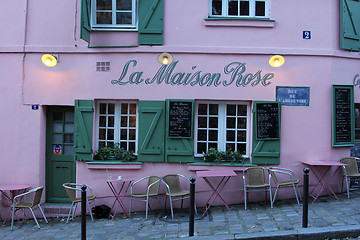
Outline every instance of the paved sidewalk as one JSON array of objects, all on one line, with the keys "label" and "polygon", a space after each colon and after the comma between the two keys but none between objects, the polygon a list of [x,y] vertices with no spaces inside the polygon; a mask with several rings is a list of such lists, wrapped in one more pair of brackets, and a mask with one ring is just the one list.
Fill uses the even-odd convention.
[{"label": "paved sidewalk", "polygon": [[[224,207],[211,207],[204,219],[196,215],[194,237],[188,237],[189,226],[188,221],[188,213],[179,209],[175,209],[176,221],[171,220],[171,216],[163,216],[163,212],[152,212],[146,222],[144,212],[135,214],[131,220],[118,213],[113,222],[107,219],[96,219],[93,224],[88,216],[87,221],[87,239],[101,240],[106,239],[124,239],[128,240],[157,239],[256,239],[284,239],[288,240],[297,239],[338,239],[348,237],[355,238],[360,235],[360,192],[351,192],[351,198],[347,199],[346,194],[339,194],[340,201],[330,197],[322,197],[314,204],[309,203],[309,217],[308,228],[302,228],[302,206],[298,206],[295,199],[283,201],[276,201],[272,210],[269,203],[250,203],[247,211],[242,204],[231,206],[231,212]],[[10,231],[9,221],[4,227],[0,227],[0,239],[4,240],[17,239],[39,239],[43,240],[54,239],[64,239],[68,240],[81,238],[81,229],[80,216],[66,225],[63,218],[49,219],[49,225],[40,219],[41,230],[37,228],[34,221],[30,220],[25,224],[21,226],[16,222],[14,231]],[[199,212],[204,210],[199,208]]]}]

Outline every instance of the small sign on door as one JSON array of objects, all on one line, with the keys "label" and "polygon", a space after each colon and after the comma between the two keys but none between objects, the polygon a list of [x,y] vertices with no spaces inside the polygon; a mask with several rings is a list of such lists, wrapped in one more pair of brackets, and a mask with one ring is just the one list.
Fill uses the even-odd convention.
[{"label": "small sign on door", "polygon": [[57,155],[61,154],[62,150],[61,145],[54,145],[53,148],[53,153]]}]

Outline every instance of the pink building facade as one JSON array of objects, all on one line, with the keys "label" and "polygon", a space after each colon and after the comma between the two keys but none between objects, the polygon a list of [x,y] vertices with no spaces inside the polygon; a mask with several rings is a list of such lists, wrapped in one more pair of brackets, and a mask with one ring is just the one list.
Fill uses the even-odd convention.
[{"label": "pink building facade", "polygon": [[[297,1],[262,0],[234,1],[196,0],[122,1],[116,6],[117,1],[83,0],[39,1],[17,0],[3,3],[0,16],[1,102],[1,116],[0,121],[1,185],[27,183],[33,187],[45,185],[44,201],[56,203],[67,201],[62,182],[73,182],[90,184],[101,203],[111,205],[114,199],[106,183],[107,174],[138,179],[144,176],[180,173],[188,177],[195,177],[198,170],[234,169],[238,176],[231,178],[222,195],[230,204],[238,204],[244,201],[242,170],[246,167],[239,162],[223,163],[204,162],[202,154],[212,147],[224,151],[232,148],[249,158],[248,164],[291,168],[301,180],[305,166],[301,161],[314,161],[319,160],[336,161],[351,155],[351,148],[356,145],[357,127],[355,123],[357,105],[360,101],[360,60],[359,23],[356,19],[360,3],[353,0],[336,0],[304,1],[299,5]],[[349,89],[351,115],[350,128],[344,127],[342,136],[338,131],[334,118],[334,89]],[[94,154],[100,147],[118,143],[127,150],[136,152],[136,162],[127,162],[94,160]],[[170,122],[171,103],[189,103],[190,117],[184,119],[189,124],[186,130],[179,122]],[[265,104],[278,107],[270,128],[261,129],[258,111]],[[202,179],[196,179],[196,204],[202,207],[212,192]],[[53,67],[47,67],[41,61],[42,54],[53,54],[59,62]],[[269,59],[274,55],[282,55],[286,62],[280,67],[269,66]],[[165,52],[172,54],[173,62],[167,66],[159,63],[158,56]],[[340,193],[342,175],[339,171],[330,185]],[[294,191],[290,188],[279,192],[278,199],[294,198]],[[249,196],[250,201],[263,201],[262,194]],[[145,210],[144,204],[137,204],[134,209]],[[257,154],[262,143],[264,155]],[[316,178],[311,177],[310,184],[314,186]]]}]

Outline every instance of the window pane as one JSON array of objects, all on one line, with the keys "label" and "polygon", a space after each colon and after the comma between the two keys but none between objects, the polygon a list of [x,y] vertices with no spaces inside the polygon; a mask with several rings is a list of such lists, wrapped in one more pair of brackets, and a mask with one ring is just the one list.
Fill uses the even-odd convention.
[{"label": "window pane", "polygon": [[247,125],[246,127],[246,118],[238,118],[237,127],[239,129],[246,129]]},{"label": "window pane", "polygon": [[129,142],[129,146],[128,151],[130,151],[135,152],[136,148],[135,150],[135,142]]},{"label": "window pane", "polygon": [[63,131],[63,124],[61,123],[53,123],[53,132],[56,133],[62,133]]},{"label": "window pane", "polygon": [[127,142],[120,142],[120,147],[126,149],[127,149]]},{"label": "window pane", "polygon": [[355,130],[355,139],[359,140],[360,138],[360,130]]},{"label": "window pane", "polygon": [[72,155],[73,153],[73,149],[75,148],[71,145],[65,145],[64,148],[64,154],[67,155]]},{"label": "window pane", "polygon": [[106,114],[106,105],[108,104],[104,103],[101,103],[100,106],[100,114]]},{"label": "window pane", "polygon": [[126,103],[122,103],[121,106],[121,114],[128,114],[128,104]]},{"label": "window pane", "polygon": [[63,135],[61,134],[53,134],[52,138],[52,142],[55,144],[62,144],[63,142]]},{"label": "window pane", "polygon": [[129,126],[132,127],[136,127],[136,117],[134,116],[130,116],[129,119]]},{"label": "window pane", "polygon": [[197,152],[198,154],[202,154],[202,153],[207,151],[206,147],[206,143],[203,143],[201,142],[197,144]]},{"label": "window pane", "polygon": [[113,115],[112,117],[111,115],[108,119],[108,127],[114,127],[115,123]]},{"label": "window pane", "polygon": [[207,115],[207,104],[199,104],[198,110],[198,114],[201,115]]},{"label": "window pane", "polygon": [[236,115],[241,116],[247,116],[247,106],[245,105],[238,105],[238,114]]},{"label": "window pane", "polygon": [[230,15],[237,16],[238,14],[238,1],[229,1],[228,6],[229,10],[228,8],[228,15]]},{"label": "window pane", "polygon": [[265,16],[265,2],[263,1],[256,1],[255,10],[255,16]]},{"label": "window pane", "polygon": [[209,128],[217,128],[218,126],[218,118],[216,117],[210,117],[209,120]]},{"label": "window pane", "polygon": [[249,1],[241,1],[240,4],[240,16],[247,16],[251,15],[249,13]]},{"label": "window pane", "polygon": [[136,104],[130,104],[130,114],[136,114]]},{"label": "window pane", "polygon": [[206,141],[207,139],[207,131],[205,130],[198,130],[198,140],[201,141]]},{"label": "window pane", "polygon": [[72,123],[65,123],[65,133],[73,133],[74,131],[74,124]]},{"label": "window pane", "polygon": [[236,118],[230,117],[227,118],[226,128],[235,128],[235,126]]},{"label": "window pane", "polygon": [[121,127],[127,127],[127,116],[122,116],[121,119]]},{"label": "window pane", "polygon": [[218,115],[218,105],[216,104],[209,104],[209,115]]},{"label": "window pane", "polygon": [[114,115],[115,113],[115,104],[108,104],[108,114]]},{"label": "window pane", "polygon": [[73,134],[64,134],[64,143],[73,143]]},{"label": "window pane", "polygon": [[100,116],[99,125],[101,127],[106,127],[106,117],[104,116]]},{"label": "window pane", "polygon": [[96,15],[97,24],[111,24],[112,22],[112,13],[110,12],[97,12]]},{"label": "window pane", "polygon": [[217,143],[209,143],[208,145],[208,149],[213,148],[217,149]]},{"label": "window pane", "polygon": [[229,116],[236,116],[236,105],[229,105],[228,103],[227,107],[227,111],[226,115]]},{"label": "window pane", "polygon": [[126,129],[122,129],[120,132],[120,139],[123,140],[127,140],[127,130]]},{"label": "window pane", "polygon": [[99,129],[99,139],[104,140],[106,140],[106,130],[104,129]]},{"label": "window pane", "polygon": [[239,153],[244,155],[245,153],[246,155],[246,144],[245,143],[243,144],[237,144],[237,150]]},{"label": "window pane", "polygon": [[226,146],[226,150],[230,150],[228,149],[234,150],[235,148],[235,143],[227,143]]},{"label": "window pane", "polygon": [[112,0],[97,0],[96,3],[96,9],[99,10],[111,10],[112,8]]},{"label": "window pane", "polygon": [[198,120],[198,127],[201,128],[207,128],[207,117],[199,117]]},{"label": "window pane", "polygon": [[99,148],[105,147],[105,142],[103,141],[99,141]]},{"label": "window pane", "polygon": [[68,122],[74,122],[74,112],[65,112],[65,121]]},{"label": "window pane", "polygon": [[129,140],[136,140],[136,130],[134,129],[130,129],[129,132]]},{"label": "window pane", "polygon": [[124,13],[116,13],[116,24],[132,24],[132,12],[126,12]]},{"label": "window pane", "polygon": [[235,141],[235,131],[227,131],[226,138],[227,141]]},{"label": "window pane", "polygon": [[114,140],[114,130],[112,129],[108,129],[107,132],[107,140]]},{"label": "window pane", "polygon": [[130,0],[116,0],[116,9],[119,10],[131,10],[132,8],[132,1]]},{"label": "window pane", "polygon": [[222,1],[220,0],[213,0],[212,3],[212,15],[222,15]]},{"label": "window pane", "polygon": [[61,112],[53,112],[53,121],[63,121],[63,113]]},{"label": "window pane", "polygon": [[218,139],[218,131],[216,130],[209,130],[209,140],[212,141],[217,141]]},{"label": "window pane", "polygon": [[237,141],[240,142],[245,142],[246,140],[246,132],[244,131],[238,131],[237,134]]}]

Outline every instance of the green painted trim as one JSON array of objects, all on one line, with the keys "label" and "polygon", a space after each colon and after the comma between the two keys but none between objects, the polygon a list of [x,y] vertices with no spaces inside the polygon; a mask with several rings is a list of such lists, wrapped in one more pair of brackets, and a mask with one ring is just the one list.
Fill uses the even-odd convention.
[{"label": "green painted trim", "polygon": [[133,47],[137,47],[140,45],[100,45],[98,46],[88,46],[88,48],[122,48]]},{"label": "green painted trim", "polygon": [[209,17],[204,19],[206,21],[211,21],[215,20],[213,21],[220,20],[248,20],[255,21],[253,20],[257,21],[255,20],[264,21],[269,21],[274,22],[276,21],[269,18],[253,18],[237,17]]},{"label": "green painted trim", "polygon": [[247,166],[245,167],[250,166],[258,166],[257,164],[247,163],[242,164],[240,163],[221,163],[205,162],[197,162],[193,163],[188,163],[187,165],[199,166],[203,165],[204,166]]},{"label": "green painted trim", "polygon": [[85,163],[88,164],[102,164],[106,165],[104,164],[116,165],[120,164],[121,165],[141,165],[144,163],[142,162],[131,162],[115,161],[89,161]]}]

